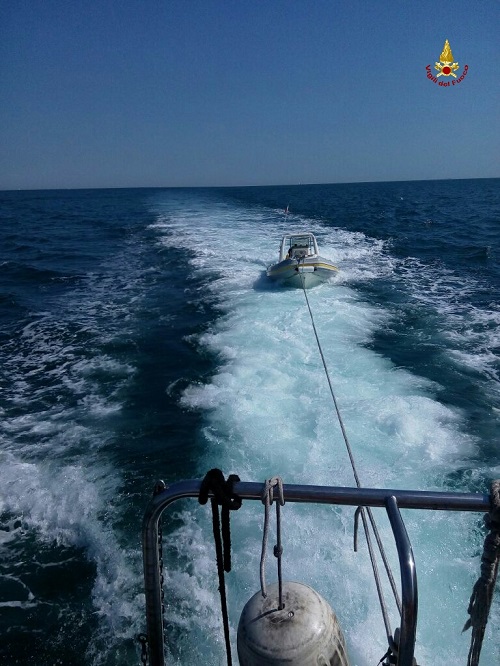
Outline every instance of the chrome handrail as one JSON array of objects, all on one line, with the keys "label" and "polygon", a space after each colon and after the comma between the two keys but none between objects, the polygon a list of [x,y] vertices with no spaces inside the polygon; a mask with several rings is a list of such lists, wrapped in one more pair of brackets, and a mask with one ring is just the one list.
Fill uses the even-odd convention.
[{"label": "chrome handrail", "polygon": [[401,578],[402,604],[401,622],[399,640],[397,646],[398,666],[412,666],[415,646],[418,608],[418,595],[416,571],[415,563],[410,541],[395,497],[392,495],[386,498],[386,507],[390,523],[393,531],[399,558]]},{"label": "chrome handrail", "polygon": [[[401,569],[402,611],[397,666],[411,666],[413,662],[417,619],[418,596],[415,564],[410,542],[399,509],[419,509],[453,511],[487,511],[491,508],[489,495],[483,494],[339,487],[283,484],[284,501],[289,502],[376,507],[386,507],[395,539]],[[172,503],[183,498],[198,498],[202,480],[188,480],[174,483],[154,495],[144,513],[142,532],[148,649],[150,666],[165,666],[160,562],[158,548],[158,525],[162,512]],[[234,492],[243,500],[261,500],[264,484],[252,482],[239,482],[234,484]]]}]

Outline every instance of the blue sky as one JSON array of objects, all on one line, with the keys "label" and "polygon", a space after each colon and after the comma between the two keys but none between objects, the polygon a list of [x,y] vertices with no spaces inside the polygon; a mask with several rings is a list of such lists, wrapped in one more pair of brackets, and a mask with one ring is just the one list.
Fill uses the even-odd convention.
[{"label": "blue sky", "polygon": [[[500,176],[499,78],[500,74],[500,2],[496,0],[459,0],[453,3],[388,1],[282,0],[122,0],[118,1],[0,0],[0,189],[78,187],[189,186],[283,184],[492,177]],[[469,68],[464,81],[445,89],[426,78],[426,66],[438,60],[447,38],[462,74],[466,63]]]}]

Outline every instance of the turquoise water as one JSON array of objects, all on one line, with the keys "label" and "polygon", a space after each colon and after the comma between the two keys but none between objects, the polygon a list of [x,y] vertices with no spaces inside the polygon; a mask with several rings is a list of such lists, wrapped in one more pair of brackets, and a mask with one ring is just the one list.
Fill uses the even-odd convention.
[{"label": "turquoise water", "polygon": [[[199,478],[214,465],[252,481],[280,474],[287,483],[354,485],[301,291],[279,289],[265,280],[265,267],[276,259],[282,232],[312,229],[323,253],[342,269],[335,279],[308,294],[362,483],[366,486],[487,491],[489,481],[500,476],[498,445],[499,389],[499,180],[478,180],[199,190],[114,190],[1,193],[0,296],[1,377],[0,490],[0,654],[8,664],[139,664],[135,635],[144,629],[140,540],[141,517],[156,479]],[[311,584],[328,599],[339,615],[353,664],[375,664],[386,650],[384,632],[363,539],[358,554],[352,551],[353,510],[286,506],[283,513],[284,576]],[[469,636],[461,634],[471,589],[478,571],[482,533],[480,516],[405,512],[419,577],[420,611],[416,655],[421,664],[466,663]],[[173,663],[223,663],[223,644],[208,511],[186,500],[165,523],[168,633]],[[233,570],[227,580],[233,638],[242,605],[259,587],[258,567],[263,511],[254,502],[233,516]],[[481,663],[490,666],[499,662],[500,605],[496,595]],[[390,543],[390,530],[381,514],[381,532]],[[269,562],[269,580],[276,576]]]}]

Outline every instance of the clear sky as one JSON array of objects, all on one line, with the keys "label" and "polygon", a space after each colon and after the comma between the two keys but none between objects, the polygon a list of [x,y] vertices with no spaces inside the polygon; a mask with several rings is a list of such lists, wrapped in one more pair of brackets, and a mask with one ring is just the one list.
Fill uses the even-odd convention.
[{"label": "clear sky", "polygon": [[[0,0],[0,189],[78,187],[188,186],[282,184],[490,177],[500,177],[500,0],[413,1],[289,0]],[[467,76],[453,87],[441,87],[426,77],[426,66],[437,62],[447,38],[461,74],[468,64]]]}]

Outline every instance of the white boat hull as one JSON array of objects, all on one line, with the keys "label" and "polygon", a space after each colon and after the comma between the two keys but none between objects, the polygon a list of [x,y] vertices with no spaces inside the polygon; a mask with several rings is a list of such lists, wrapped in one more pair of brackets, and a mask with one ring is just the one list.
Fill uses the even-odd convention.
[{"label": "white boat hull", "polygon": [[267,270],[267,276],[281,284],[292,287],[305,288],[311,288],[326,281],[336,273],[338,269],[331,261],[320,256],[314,257],[307,257],[299,261],[294,259],[286,259],[271,266]]}]

